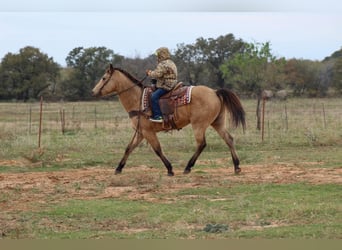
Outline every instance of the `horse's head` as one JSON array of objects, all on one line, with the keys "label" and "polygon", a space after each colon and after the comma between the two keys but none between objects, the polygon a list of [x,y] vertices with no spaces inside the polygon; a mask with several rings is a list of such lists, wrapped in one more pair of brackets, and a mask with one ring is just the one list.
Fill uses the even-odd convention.
[{"label": "horse's head", "polygon": [[95,96],[104,96],[109,95],[114,92],[116,91],[116,89],[114,81],[113,76],[115,69],[114,69],[112,64],[111,63],[108,69],[107,69],[105,73],[100,80],[95,86],[92,90],[92,95]]}]

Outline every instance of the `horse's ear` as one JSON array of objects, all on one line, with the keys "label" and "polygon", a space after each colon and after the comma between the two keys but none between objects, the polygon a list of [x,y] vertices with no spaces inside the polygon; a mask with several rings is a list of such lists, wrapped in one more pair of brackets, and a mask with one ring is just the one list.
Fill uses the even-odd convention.
[{"label": "horse's ear", "polygon": [[114,68],[112,64],[111,63],[109,68],[111,72],[115,69]]}]

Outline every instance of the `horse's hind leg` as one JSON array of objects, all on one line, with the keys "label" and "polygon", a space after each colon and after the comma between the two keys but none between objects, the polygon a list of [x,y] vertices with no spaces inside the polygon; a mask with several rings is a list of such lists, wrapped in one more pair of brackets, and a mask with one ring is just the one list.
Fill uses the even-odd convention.
[{"label": "horse's hind leg", "polygon": [[206,146],[205,133],[205,129],[201,129],[199,128],[195,129],[194,127],[194,133],[197,144],[197,148],[196,151],[192,157],[189,161],[185,169],[184,170],[184,174],[187,174],[191,172],[191,169],[194,165],[199,156],[202,152],[203,150]]},{"label": "horse's hind leg", "polygon": [[139,133],[137,132],[132,140],[126,148],[124,155],[120,162],[115,170],[115,174],[120,174],[122,171],[123,167],[124,167],[129,156],[132,151],[140,144],[143,139],[143,136]]},{"label": "horse's hind leg", "polygon": [[241,172],[241,168],[239,167],[240,161],[238,156],[235,150],[234,141],[234,139],[230,134],[224,127],[223,123],[215,123],[217,124],[212,124],[212,126],[218,133],[223,139],[229,147],[230,149],[231,154],[234,166],[234,170],[236,174],[240,173]]}]

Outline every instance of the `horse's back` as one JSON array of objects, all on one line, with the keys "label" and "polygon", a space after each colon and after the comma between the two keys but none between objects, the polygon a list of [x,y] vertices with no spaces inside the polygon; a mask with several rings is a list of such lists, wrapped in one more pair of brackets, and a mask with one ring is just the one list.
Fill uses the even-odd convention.
[{"label": "horse's back", "polygon": [[194,105],[194,106],[199,105],[203,108],[208,108],[211,110],[221,107],[221,102],[216,93],[216,91],[211,88],[207,87],[208,86],[198,85],[200,86],[195,86],[192,91],[192,101]]},{"label": "horse's back", "polygon": [[192,91],[192,94],[190,106],[191,114],[190,114],[192,122],[197,120],[206,121],[207,124],[211,124],[217,117],[221,110],[221,102],[219,98],[216,94],[216,91],[206,86],[199,85],[194,87]]}]

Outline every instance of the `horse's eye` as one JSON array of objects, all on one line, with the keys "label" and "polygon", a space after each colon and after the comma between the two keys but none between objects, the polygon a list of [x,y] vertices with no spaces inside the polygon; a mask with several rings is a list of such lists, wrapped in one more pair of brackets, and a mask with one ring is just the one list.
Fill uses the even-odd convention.
[{"label": "horse's eye", "polygon": [[102,80],[105,81],[106,79],[107,78],[103,77]]}]

